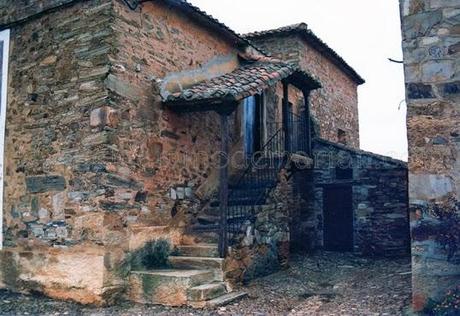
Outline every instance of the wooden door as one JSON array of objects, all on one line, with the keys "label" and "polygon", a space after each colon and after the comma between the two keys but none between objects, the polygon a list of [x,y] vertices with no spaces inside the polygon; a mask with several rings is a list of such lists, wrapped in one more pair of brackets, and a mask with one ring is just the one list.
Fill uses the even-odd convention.
[{"label": "wooden door", "polygon": [[343,186],[341,187],[332,187],[324,188],[323,199],[324,225],[324,249],[332,251],[353,251],[353,220],[352,197],[352,186]]}]

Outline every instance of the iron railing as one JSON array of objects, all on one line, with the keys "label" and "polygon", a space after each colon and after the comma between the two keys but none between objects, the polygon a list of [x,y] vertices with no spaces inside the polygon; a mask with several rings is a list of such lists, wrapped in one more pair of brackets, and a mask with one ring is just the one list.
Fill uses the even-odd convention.
[{"label": "iron railing", "polygon": [[[288,111],[285,119],[285,123],[277,122],[268,123],[266,127],[267,134],[271,135],[260,150],[247,159],[245,168],[236,181],[230,183],[227,204],[221,218],[221,222],[226,224],[223,230],[221,226],[220,244],[225,246],[237,243],[242,234],[249,227],[254,223],[258,209],[264,205],[269,197],[270,192],[278,184],[278,176],[281,169],[285,164],[290,154],[294,153],[304,155],[310,155],[309,127],[304,116]],[[225,250],[223,250],[222,256],[225,256]]]},{"label": "iron railing", "polygon": [[287,113],[286,124],[287,133],[286,148],[287,153],[296,153],[308,156],[310,153],[310,139],[309,126],[306,118],[304,112],[301,112],[301,114],[296,114],[290,111]]},{"label": "iron railing", "polygon": [[225,238],[227,238],[226,243],[230,245],[237,242],[237,238],[243,231],[243,225],[252,223],[255,219],[257,208],[264,204],[272,188],[276,186],[277,182],[277,177],[285,159],[284,142],[284,131],[281,127],[274,134],[258,152],[254,154],[248,162],[248,166],[241,175],[237,181],[230,185],[228,204],[226,215],[227,217],[227,232]]}]

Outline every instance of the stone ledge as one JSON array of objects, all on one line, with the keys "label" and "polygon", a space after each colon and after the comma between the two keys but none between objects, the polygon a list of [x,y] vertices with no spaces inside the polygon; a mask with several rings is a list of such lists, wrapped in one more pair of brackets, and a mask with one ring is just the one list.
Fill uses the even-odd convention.
[{"label": "stone ledge", "polygon": [[101,248],[87,248],[82,245],[70,248],[45,248],[41,249],[9,248],[0,251],[0,288],[7,288],[13,291],[22,293],[39,292],[56,299],[72,300],[84,304],[105,305],[113,301],[114,297],[118,296],[122,288],[122,284],[114,280],[106,264],[106,250]]}]

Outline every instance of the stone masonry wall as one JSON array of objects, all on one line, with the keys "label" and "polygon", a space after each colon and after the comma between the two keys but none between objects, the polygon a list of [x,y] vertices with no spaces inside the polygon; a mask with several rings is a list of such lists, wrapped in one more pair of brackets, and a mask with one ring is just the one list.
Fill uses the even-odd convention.
[{"label": "stone masonry wall", "polygon": [[[409,232],[407,194],[407,168],[405,163],[390,158],[352,149],[347,147],[322,140],[314,140],[313,147],[315,164],[312,170],[305,170],[298,180],[306,184],[303,194],[311,196],[308,207],[303,211],[307,214],[299,214],[299,219],[293,219],[302,231],[293,233],[301,237],[310,248],[323,247],[323,191],[326,187],[339,185],[352,187],[353,219],[353,243],[355,252],[367,256],[400,256],[409,254]],[[342,170],[352,169],[352,179],[337,178],[338,168]]]},{"label": "stone masonry wall", "polygon": [[[159,93],[159,80],[169,73],[198,68],[205,62],[217,56],[237,55],[233,47],[220,37],[159,2],[147,2],[133,12],[120,0],[93,0],[80,2],[12,26],[8,92],[4,220],[5,234],[5,248],[1,253],[0,285],[19,291],[39,291],[57,298],[73,299],[83,303],[109,304],[126,286],[126,254],[152,239],[167,238],[173,244],[181,243],[183,222],[180,216],[184,209],[198,207],[200,203],[194,192],[209,178],[217,158],[214,154],[220,143],[220,128],[218,114],[210,113],[176,115],[162,108]],[[94,273],[81,273],[83,265],[94,266]]]},{"label": "stone masonry wall", "polygon": [[25,1],[19,5],[16,0],[4,0],[0,7],[0,25],[4,25],[16,22],[16,21],[25,20],[35,15],[39,14],[48,10],[54,9],[64,5],[69,5],[74,2],[76,2],[79,0],[43,0]]},{"label": "stone masonry wall", "polygon": [[[91,211],[95,207],[84,202],[105,194],[94,187],[98,173],[105,172],[105,166],[97,161],[111,154],[107,144],[111,136],[108,131],[94,132],[90,125],[90,111],[105,104],[108,94],[104,87],[104,80],[109,71],[109,60],[107,54],[113,48],[111,41],[112,32],[107,26],[111,18],[111,2],[101,0],[86,4],[79,4],[65,11],[54,13],[41,19],[11,29],[11,43],[7,117],[5,197],[6,246],[14,245],[23,238],[27,240],[36,238],[46,243],[53,244],[65,243],[66,239],[78,239],[80,232],[68,227],[81,214]],[[56,19],[61,22],[56,26]]]},{"label": "stone masonry wall", "polygon": [[[40,291],[59,298],[73,298],[84,303],[102,303],[119,285],[106,271],[111,269],[112,259],[123,255],[115,250],[108,254],[103,247],[116,243],[124,224],[114,213],[103,213],[95,215],[99,208],[98,201],[106,197],[113,184],[122,180],[110,174],[105,162],[115,149],[109,145],[112,135],[110,130],[94,131],[90,124],[90,114],[92,110],[106,105],[108,94],[103,83],[111,68],[108,54],[113,48],[113,32],[109,26],[112,19],[112,2],[107,0],[94,0],[79,3],[30,21],[12,26],[11,33],[5,161],[4,248],[1,254],[1,283],[11,289]],[[84,266],[94,266],[94,273],[84,273]],[[13,6],[21,11],[24,7]]]},{"label": "stone masonry wall", "polygon": [[329,60],[299,37],[296,35],[288,36],[274,36],[269,38],[259,39],[254,39],[255,44],[276,57],[287,61],[299,63],[302,69],[311,74],[319,80],[323,87],[312,92],[310,98],[311,112],[320,128],[320,137],[334,142],[338,142],[338,130],[340,129],[346,132],[347,136],[347,144],[354,148],[359,148],[359,128],[358,107],[357,84]]},{"label": "stone masonry wall", "polygon": [[[116,131],[116,138],[119,151],[113,158],[118,172],[127,174],[133,181],[143,186],[142,209],[132,209],[129,215],[133,225],[148,227],[154,225],[185,224],[173,217],[187,207],[199,207],[200,202],[194,198],[211,176],[219,158],[216,154],[220,147],[220,122],[219,115],[213,112],[182,114],[174,113],[162,107],[160,96],[161,79],[171,74],[198,68],[209,61],[219,57],[232,55],[236,57],[237,52],[230,44],[203,26],[197,24],[161,2],[146,2],[137,11],[132,11],[120,1],[116,1],[114,30],[117,50],[111,57],[115,70],[107,79],[111,107],[120,113],[121,119]],[[114,200],[125,200],[122,209],[134,201],[137,193],[131,189],[129,192],[115,192]],[[129,199],[123,199],[124,194],[129,194]]]},{"label": "stone masonry wall", "polygon": [[409,171],[409,193],[411,216],[412,244],[412,268],[413,306],[416,311],[421,310],[444,297],[448,290],[460,285],[460,233],[459,229],[460,217],[460,53],[460,2],[453,0],[400,0],[401,11],[406,93],[408,112]]},{"label": "stone masonry wall", "polygon": [[290,233],[291,217],[295,210],[305,207],[305,201],[295,192],[290,170],[282,169],[279,175],[279,180],[278,184],[272,191],[266,201],[265,205],[260,206],[256,211],[256,217],[253,223],[249,221],[241,228],[241,232],[237,237],[237,241],[232,247],[225,261],[224,270],[226,280],[233,284],[239,284],[243,282],[247,282],[255,278],[268,275],[277,271],[280,269],[287,268],[289,264],[290,248]]}]

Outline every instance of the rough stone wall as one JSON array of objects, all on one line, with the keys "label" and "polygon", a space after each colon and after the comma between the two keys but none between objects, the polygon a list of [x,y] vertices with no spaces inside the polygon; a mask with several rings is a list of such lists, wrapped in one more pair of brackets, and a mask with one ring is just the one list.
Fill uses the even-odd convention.
[{"label": "rough stone wall", "polygon": [[290,231],[291,213],[295,210],[304,207],[304,201],[294,190],[294,184],[290,175],[290,171],[286,169],[282,169],[279,175],[279,182],[276,188],[273,189],[266,201],[265,205],[259,207],[256,212],[256,218],[253,224],[248,221],[242,228],[238,240],[232,247],[226,259],[224,267],[224,276],[230,283],[237,284],[248,281],[257,277],[265,276],[280,269],[288,267],[290,251]]},{"label": "rough stone wall", "polygon": [[[11,32],[5,162],[4,244],[5,249],[2,253],[1,267],[4,285],[15,290],[38,290],[63,299],[74,292],[76,300],[88,303],[103,303],[106,294],[120,285],[106,271],[111,269],[111,260],[122,255],[115,250],[108,255],[103,248],[117,243],[124,224],[114,213],[97,213],[100,200],[104,199],[114,184],[124,181],[111,175],[105,162],[115,149],[109,145],[113,135],[110,130],[94,130],[90,123],[90,114],[92,110],[106,105],[108,94],[103,82],[110,70],[108,54],[113,48],[113,32],[109,26],[112,18],[112,2],[107,0],[94,0],[79,3],[62,10],[13,26]],[[84,264],[95,266],[94,280],[77,272]],[[76,248],[77,244],[85,244],[85,252]],[[65,259],[81,255],[81,260]],[[10,269],[16,269],[18,274],[10,273]],[[43,266],[40,260],[50,263]]]},{"label": "rough stone wall", "polygon": [[[316,140],[313,144],[313,151],[315,163],[312,170],[306,170],[301,173],[297,181],[305,183],[302,193],[311,197],[307,200],[308,206],[298,218],[293,220],[301,231],[292,233],[300,237],[312,248],[323,247],[323,191],[326,186],[352,186],[352,196],[354,224],[353,244],[355,252],[363,255],[380,256],[392,256],[409,255],[409,224],[407,194],[407,168],[404,163],[390,158],[352,149],[323,140]],[[337,168],[353,170],[352,179],[347,180],[337,179]]]},{"label": "rough stone wall", "polygon": [[359,148],[359,128],[358,107],[357,84],[329,60],[302,39],[296,35],[289,36],[276,36],[269,38],[253,40],[256,45],[269,52],[275,57],[288,61],[299,63],[302,69],[316,77],[321,83],[323,87],[312,92],[310,98],[311,112],[320,128],[320,137],[333,142],[338,142],[338,130],[340,129],[346,132],[347,136],[347,145],[355,148]]},{"label": "rough stone wall", "polygon": [[[6,246],[14,245],[23,238],[30,240],[36,238],[48,244],[64,243],[68,240],[80,240],[80,231],[71,229],[79,215],[86,215],[96,207],[85,202],[104,196],[103,187],[95,187],[99,174],[106,171],[105,165],[99,162],[111,153],[107,145],[111,136],[109,131],[94,131],[90,125],[90,111],[105,104],[109,93],[104,88],[104,80],[109,71],[109,60],[107,54],[113,47],[111,42],[112,32],[107,26],[111,18],[111,2],[102,0],[84,4],[78,4],[71,8],[13,28],[11,32],[11,43],[7,117],[5,197]],[[56,26],[56,19],[61,22]]]},{"label": "rough stone wall", "polygon": [[[80,1],[61,9],[12,26],[8,92],[4,220],[5,234],[5,250],[1,252],[0,285],[19,291],[40,291],[54,297],[99,304],[111,302],[124,287],[128,270],[126,254],[152,239],[167,238],[174,244],[180,243],[185,222],[184,213],[202,206],[201,188],[212,181],[217,159],[215,152],[220,146],[220,125],[217,113],[175,114],[163,108],[160,101],[160,79],[172,74],[199,68],[214,58],[236,56],[237,52],[232,45],[203,26],[172,10],[161,1],[144,3],[133,12],[120,0]],[[289,229],[277,226],[287,217],[279,215],[291,206],[278,207],[289,199],[283,195],[272,203],[276,207],[265,209],[256,225],[262,233],[261,246],[252,260],[273,255],[264,251],[274,241],[277,258],[285,262]],[[47,9],[55,4],[49,1],[45,7],[38,1],[31,1],[29,6],[3,9],[21,19],[37,8]],[[279,85],[271,90],[275,105],[280,105],[283,91]],[[291,88],[291,102],[295,105],[301,104],[297,90]],[[90,275],[80,273],[83,266],[92,266],[95,272]],[[232,140],[238,145],[237,126],[232,126]],[[283,220],[279,223],[271,221],[272,215]],[[236,122],[236,114],[230,120]]]},{"label": "rough stone wall", "polygon": [[[145,2],[138,10],[132,11],[118,0],[115,4],[115,28],[117,52],[110,56],[116,70],[107,78],[111,106],[119,112],[122,119],[116,131],[118,153],[113,156],[118,172],[127,174],[143,187],[143,208],[132,210],[130,217],[137,225],[168,225],[176,213],[180,211],[183,200],[192,200],[196,193],[206,182],[215,168],[218,160],[216,153],[220,147],[220,120],[218,114],[213,112],[184,114],[176,114],[162,107],[159,93],[160,79],[170,74],[198,68],[203,64],[219,56],[236,55],[234,48],[204,26],[197,25],[181,14],[160,2]],[[136,192],[132,190],[113,197],[118,200],[122,200],[125,193],[130,194],[130,202],[135,198]]]},{"label": "rough stone wall", "polygon": [[0,25],[4,25],[18,21],[27,19],[35,15],[37,15],[48,10],[54,9],[64,5],[69,5],[74,2],[78,2],[78,0],[40,0],[24,1],[18,5],[18,2],[14,0],[3,0],[0,9]]},{"label": "rough stone wall", "polygon": [[[209,113],[178,115],[163,109],[160,103],[158,79],[172,72],[196,68],[216,56],[236,54],[232,46],[218,36],[159,2],[143,4],[136,12],[130,10],[119,0],[93,0],[79,2],[12,27],[8,93],[4,221],[6,249],[1,254],[1,285],[20,291],[37,290],[58,298],[69,298],[85,303],[108,303],[124,288],[127,271],[125,255],[153,238],[168,238],[174,245],[181,242],[180,228],[185,224],[179,215],[186,209],[200,206],[200,201],[195,198],[195,192],[209,177],[217,158],[214,154],[220,143],[220,126],[217,114]],[[83,252],[87,265],[92,265],[101,278],[92,280],[78,274],[82,263],[78,260],[64,259]],[[8,273],[11,264],[18,273]],[[42,266],[41,259],[52,264]],[[54,275],[53,270],[66,272]],[[22,17],[22,11],[18,9],[18,18]],[[31,2],[35,9],[39,2]]]},{"label": "rough stone wall", "polygon": [[460,232],[458,227],[460,212],[460,161],[459,157],[460,147],[460,23],[460,2],[453,0],[400,0],[401,12],[407,107],[408,112],[409,172],[409,194],[411,215],[413,280],[413,308],[419,312],[433,301],[439,301],[450,288],[460,284]]}]

